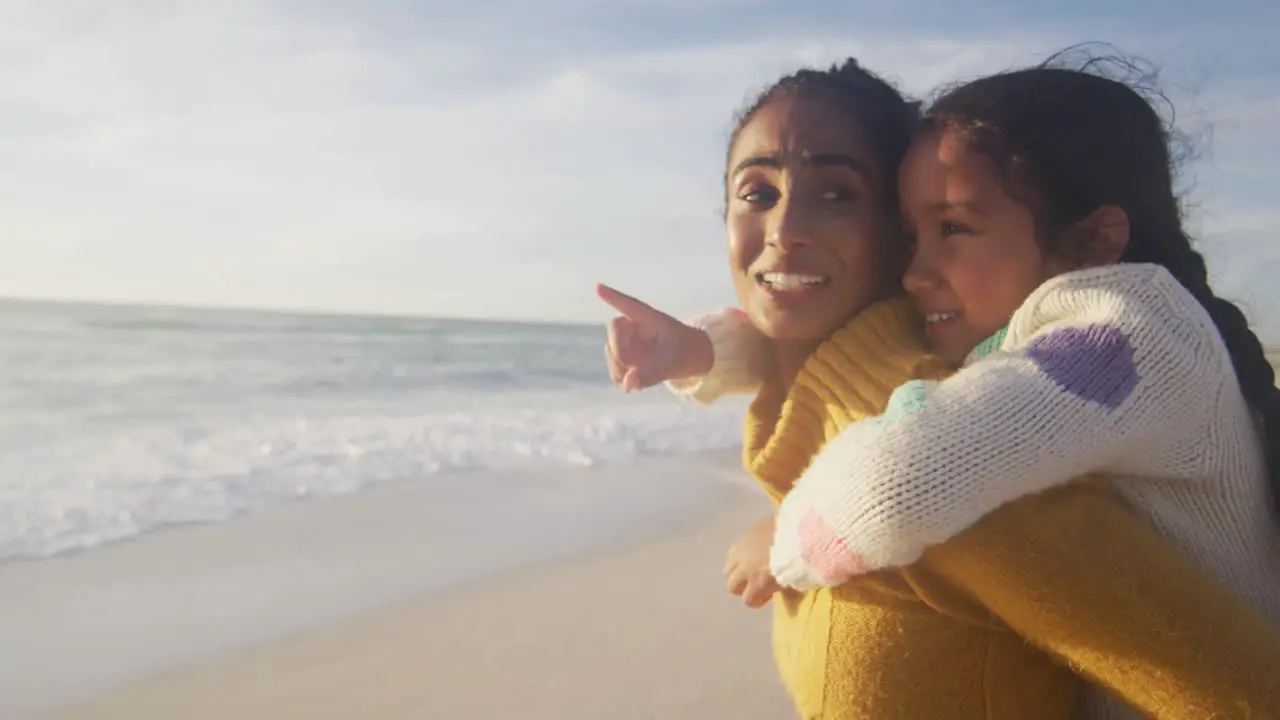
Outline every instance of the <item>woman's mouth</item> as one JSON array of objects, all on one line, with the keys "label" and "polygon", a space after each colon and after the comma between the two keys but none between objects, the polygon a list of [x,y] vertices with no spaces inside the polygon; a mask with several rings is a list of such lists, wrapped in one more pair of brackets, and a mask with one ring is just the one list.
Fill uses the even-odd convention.
[{"label": "woman's mouth", "polygon": [[773,272],[758,272],[755,277],[758,283],[774,293],[786,293],[801,292],[818,288],[828,283],[831,279],[825,276],[795,273]]},{"label": "woman's mouth", "polygon": [[943,323],[957,319],[960,313],[952,312],[934,312],[924,314],[924,320],[927,326]]}]

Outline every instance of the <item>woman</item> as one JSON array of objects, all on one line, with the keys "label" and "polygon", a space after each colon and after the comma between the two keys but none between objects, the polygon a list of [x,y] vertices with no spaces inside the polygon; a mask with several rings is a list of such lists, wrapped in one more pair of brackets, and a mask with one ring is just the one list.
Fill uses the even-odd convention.
[{"label": "woman", "polygon": [[[1195,570],[1186,560],[1124,509],[1104,486],[1086,481],[1008,505],[904,570],[875,573],[838,588],[779,594],[774,611],[774,651],[784,683],[804,718],[1046,718],[1075,716],[1079,682],[1063,662],[1147,714],[1176,718],[1280,716],[1280,692],[1273,677],[1279,643],[1277,631]],[[924,354],[911,308],[898,294],[904,259],[897,250],[893,175],[910,139],[912,109],[895,90],[852,62],[828,72],[802,71],[775,84],[744,114],[730,144],[727,180],[730,265],[745,317],[730,316],[725,323],[748,321],[767,338],[772,367],[750,410],[744,444],[747,464],[776,503],[826,442],[851,422],[882,411],[892,389],[911,377],[938,377],[944,370]],[[608,348],[612,376],[625,388],[706,372],[712,357],[705,336],[605,290],[631,320],[614,321]],[[768,518],[737,544],[730,568],[731,589],[768,597],[773,589],[767,581]],[[667,354],[683,340],[702,352]],[[636,319],[658,333],[636,332]]]}]

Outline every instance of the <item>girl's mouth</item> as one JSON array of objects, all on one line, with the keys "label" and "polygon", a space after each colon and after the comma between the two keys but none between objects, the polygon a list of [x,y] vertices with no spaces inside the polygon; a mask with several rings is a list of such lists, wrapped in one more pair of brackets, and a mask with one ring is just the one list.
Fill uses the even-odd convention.
[{"label": "girl's mouth", "polygon": [[941,342],[953,334],[956,329],[960,327],[960,320],[961,316],[959,312],[931,312],[923,314],[925,335],[933,343]]}]

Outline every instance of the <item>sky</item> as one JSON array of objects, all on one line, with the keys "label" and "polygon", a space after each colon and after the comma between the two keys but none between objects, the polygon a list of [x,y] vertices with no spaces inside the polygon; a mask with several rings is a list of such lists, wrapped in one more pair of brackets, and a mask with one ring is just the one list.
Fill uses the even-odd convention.
[{"label": "sky", "polygon": [[753,94],[787,71],[853,56],[920,96],[943,84],[1038,61],[1061,47],[1085,41],[1107,41],[1162,66],[1164,86],[1177,104],[1179,127],[1197,140],[1201,158],[1189,168],[1191,218],[1221,295],[1242,302],[1268,342],[1280,345],[1280,312],[1262,312],[1280,300],[1280,246],[1272,238],[1280,222],[1280,147],[1273,138],[1280,110],[1280,3],[1083,0],[1050,12],[1011,0],[946,3],[820,2],[733,0],[496,0],[469,2],[295,0],[0,0],[0,296],[595,322],[610,314],[593,296],[593,283],[606,281],[681,316],[732,302],[720,213],[725,145],[734,114]]}]

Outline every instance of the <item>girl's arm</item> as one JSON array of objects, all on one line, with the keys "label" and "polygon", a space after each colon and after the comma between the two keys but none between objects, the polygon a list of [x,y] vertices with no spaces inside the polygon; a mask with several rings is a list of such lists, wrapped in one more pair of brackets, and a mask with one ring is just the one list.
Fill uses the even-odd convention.
[{"label": "girl's arm", "polygon": [[684,400],[710,404],[729,394],[755,393],[772,364],[772,354],[766,337],[760,333],[740,309],[726,308],[696,318],[688,324],[704,331],[711,340],[714,362],[707,375],[668,381],[667,387]]},{"label": "girl's arm", "polygon": [[1004,503],[1093,471],[1168,474],[1171,459],[1181,459],[1185,477],[1203,474],[1199,467],[1187,467],[1182,447],[1199,440],[1193,420],[1213,412],[1222,383],[1233,383],[1229,359],[1210,319],[1197,302],[1163,269],[1153,265],[1119,265],[1061,276],[1044,284],[1016,313],[1000,351],[982,358],[941,382],[913,381],[896,390],[884,414],[847,427],[824,448],[781,504],[770,567],[781,584],[798,589],[841,584],[855,574],[915,562],[926,547],[946,541]]},{"label": "girl's arm", "polygon": [[1280,628],[1264,619],[1198,570],[1167,541],[1125,508],[1102,481],[1076,483],[1006,505],[948,542],[929,549],[920,562],[906,571],[927,602],[955,594],[976,600],[1017,633],[1148,716],[1172,720],[1214,718],[1280,718]]}]

